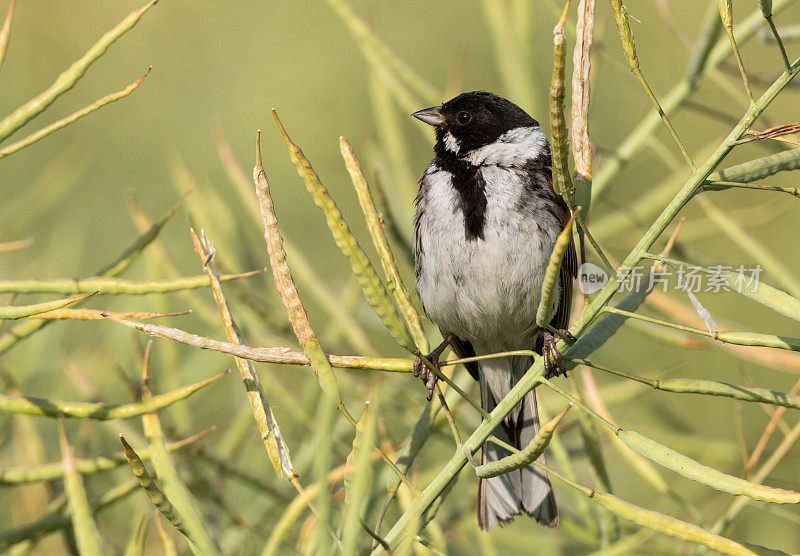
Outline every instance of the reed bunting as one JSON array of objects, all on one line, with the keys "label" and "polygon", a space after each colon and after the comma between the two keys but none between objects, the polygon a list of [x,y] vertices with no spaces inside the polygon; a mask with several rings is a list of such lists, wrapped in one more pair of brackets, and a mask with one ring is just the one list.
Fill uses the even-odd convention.
[{"label": "reed bunting", "polygon": [[[414,112],[413,116],[435,128],[434,158],[421,177],[416,206],[414,237],[416,285],[425,313],[439,328],[445,341],[429,355],[435,366],[447,344],[461,357],[524,349],[544,354],[546,375],[566,374],[552,334],[535,325],[545,271],[557,238],[570,216],[565,201],[553,189],[549,143],[537,121],[514,103],[488,92],[476,91],[462,94],[440,106]],[[514,516],[524,512],[546,526],[556,527],[559,515],[548,473],[532,465],[504,475],[480,480],[478,492],[478,523],[485,530],[513,521]],[[490,359],[466,364],[471,375],[480,382],[482,407],[489,413],[534,362],[528,355]],[[535,391],[530,391],[493,433],[498,439],[518,448],[525,447],[539,429]],[[557,286],[551,325],[556,329],[567,329],[572,297],[572,283],[577,267],[574,245],[570,242]],[[489,441],[483,446],[483,464],[510,455],[509,451]],[[413,373],[423,378],[431,398],[437,376],[417,359]]]}]

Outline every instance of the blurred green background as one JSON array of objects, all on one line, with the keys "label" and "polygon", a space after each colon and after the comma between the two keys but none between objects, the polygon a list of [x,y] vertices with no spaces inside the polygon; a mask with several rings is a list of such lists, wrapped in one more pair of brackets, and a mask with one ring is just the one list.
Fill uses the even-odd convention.
[{"label": "blurred green background", "polygon": [[[138,233],[125,203],[132,194],[152,218],[158,218],[191,183],[196,190],[158,240],[183,276],[202,273],[188,235],[189,214],[209,233],[225,271],[243,271],[267,265],[261,230],[254,224],[231,184],[214,146],[214,128],[223,131],[246,172],[253,166],[255,129],[263,129],[262,150],[282,230],[305,254],[329,289],[346,302],[354,292],[350,271],[294,169],[268,110],[275,106],[294,141],[301,146],[369,252],[372,246],[338,151],[338,136],[350,139],[370,180],[379,175],[409,236],[414,182],[431,158],[429,131],[392,103],[389,116],[374,98],[375,78],[349,31],[329,5],[321,1],[267,2],[162,0],[94,65],[76,87],[13,137],[17,138],[135,80],[152,64],[152,73],[132,95],[0,162],[0,242],[33,237],[32,246],[0,255],[0,278],[89,277],[126,247]],[[486,24],[492,1],[386,2],[358,0],[350,6],[402,58],[441,91],[487,89],[518,101],[546,128],[556,1],[503,2],[528,41],[497,46]],[[129,397],[115,369],[138,377],[144,337],[107,322],[57,322],[0,356],[0,367],[27,396],[124,402]],[[141,2],[58,2],[19,2],[0,79],[0,102],[4,115],[47,87],[74,59]],[[730,399],[671,395],[595,373],[615,420],[730,474],[741,473],[734,404]],[[709,342],[694,351],[666,344],[627,326],[592,359],[649,377],[684,376],[722,380],[788,392],[800,371],[783,372],[731,356]],[[608,5],[598,2],[590,125],[598,169],[651,106],[625,63]],[[469,553],[492,545],[501,553],[539,552],[586,553],[592,549],[567,527],[550,532],[525,519],[485,537],[477,533],[474,515],[476,480],[466,471],[438,513],[449,552]],[[174,438],[216,425],[214,444],[244,435],[235,459],[278,485],[252,422],[239,379],[232,377],[163,412]],[[695,41],[706,3],[632,1],[628,3],[643,69],[657,94],[665,94],[685,73],[688,51],[661,18],[668,4],[680,33]],[[728,191],[713,198],[795,276],[800,276],[796,236],[800,222],[796,199],[758,192]],[[310,470],[317,384],[309,368],[256,365],[302,476]],[[424,407],[424,389],[410,376],[338,371],[352,413],[371,395],[377,400],[386,440],[399,448]],[[678,154],[661,128],[656,141],[642,150],[592,206],[592,220],[621,218],[631,204],[674,174],[667,161]],[[194,381],[233,365],[229,357],[155,341],[153,374],[158,392]],[[28,436],[15,417],[0,414],[0,468],[60,459],[53,421],[28,418],[38,436]],[[723,264],[752,266],[758,262],[728,241],[695,205],[690,205],[676,256]],[[753,502],[727,536],[789,551],[800,550],[800,513],[792,507],[779,517]],[[731,293],[700,296],[714,316],[741,329],[799,337],[800,325]],[[608,443],[603,444],[614,492],[628,501],[697,522],[671,501],[658,498]],[[733,59],[729,57],[714,79],[704,81],[691,100],[738,121],[746,106]],[[710,141],[719,141],[732,126],[708,110],[685,108],[671,118],[696,162]],[[35,519],[60,484],[0,490],[0,529]],[[263,538],[236,525],[203,495],[207,486],[197,483],[197,496],[216,535],[231,552],[260,550]],[[117,452],[117,423],[72,422],[67,427],[77,455],[86,456]],[[222,491],[229,503],[268,533],[281,508],[242,484],[227,480]],[[125,503],[102,514],[99,523],[106,539],[119,550],[148,501],[137,491]],[[701,521],[712,524],[731,499],[662,469],[670,485],[698,507]],[[741,48],[758,93],[782,70],[776,48],[755,38]],[[176,295],[104,297],[88,305],[111,310],[182,310],[193,305]],[[334,353],[355,353],[315,298],[300,283],[300,292],[324,347]],[[453,450],[446,424],[424,448],[412,475],[424,486]],[[368,333],[376,355],[404,356],[362,301],[349,306]],[[273,345],[274,337],[241,298],[230,298],[249,345]],[[605,249],[619,260],[647,227],[646,220],[600,238]],[[529,97],[518,100],[500,68],[512,51],[529,74]],[[800,451],[796,446],[766,481],[769,485],[797,489]],[[798,90],[795,84],[765,114],[771,125],[798,120]],[[751,449],[770,417],[754,404],[742,406],[743,438]],[[223,339],[223,331],[193,315],[162,321],[199,334]],[[564,433],[584,485],[592,482],[576,429]],[[140,279],[161,278],[163,269],[146,253],[125,276]],[[773,144],[753,143],[736,149],[725,165],[776,152]],[[130,475],[125,469],[87,479],[89,492],[97,494]],[[656,536],[638,549],[644,553],[687,552],[690,548]],[[380,128],[383,117],[396,118],[406,152],[398,152]],[[344,462],[353,432],[338,419],[335,466]],[[266,299],[276,299],[269,274],[247,280]],[[457,416],[466,435],[477,423],[476,416],[463,406]],[[800,5],[779,14],[779,26],[800,23]],[[556,484],[561,510],[569,516],[574,502],[563,486]],[[54,535],[37,547],[42,553],[64,548]],[[797,186],[797,177],[785,173],[769,183]],[[736,14],[749,14],[758,3],[738,1]],[[214,302],[208,290],[192,292],[198,303]],[[550,411],[563,404],[548,393],[541,393]],[[185,471],[190,488],[197,482],[190,464]],[[89,383],[81,387],[70,369],[76,369]],[[778,431],[769,444],[767,455],[784,435]],[[46,298],[20,296],[15,305]],[[407,264],[403,267],[409,287],[414,282]],[[792,58],[798,43],[786,43]]]}]

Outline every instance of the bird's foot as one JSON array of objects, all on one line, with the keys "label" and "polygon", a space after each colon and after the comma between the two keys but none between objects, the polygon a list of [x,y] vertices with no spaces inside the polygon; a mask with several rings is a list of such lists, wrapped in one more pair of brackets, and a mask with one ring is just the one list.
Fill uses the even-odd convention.
[{"label": "bird's foot", "polygon": [[[427,400],[431,401],[438,378],[437,374],[425,364],[421,358],[417,357],[414,362],[413,367],[413,372],[414,376],[420,378],[428,391]],[[431,353],[426,357],[432,365],[438,369],[439,369],[439,364],[438,357],[434,357]]]},{"label": "bird's foot", "polygon": [[428,391],[427,400],[431,401],[438,378],[436,371],[440,371],[439,358],[443,352],[450,343],[452,339],[452,335],[448,334],[440,345],[428,354],[426,358],[436,370],[429,368],[421,358],[417,357],[414,362],[412,368],[414,376],[420,378]]},{"label": "bird's foot", "polygon": [[[544,376],[548,379],[559,376],[567,377],[567,369],[556,346],[558,338],[550,332],[545,330],[543,333],[544,342],[542,352],[544,359],[545,372]],[[575,337],[567,330],[559,330],[563,335],[574,341]]]}]

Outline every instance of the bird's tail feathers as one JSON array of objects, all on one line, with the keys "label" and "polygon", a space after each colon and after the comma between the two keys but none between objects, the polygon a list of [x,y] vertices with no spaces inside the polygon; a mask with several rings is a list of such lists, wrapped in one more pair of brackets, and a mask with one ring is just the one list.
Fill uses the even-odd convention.
[{"label": "bird's tail feathers", "polygon": [[[517,471],[491,478],[480,480],[478,492],[478,521],[481,529],[486,530],[513,522],[514,516],[524,512],[533,517],[541,524],[554,527],[558,524],[558,513],[552,486],[546,472],[532,464]],[[480,385],[483,409],[491,412],[533,362],[530,358],[514,357],[488,360],[480,362]],[[493,432],[497,438],[519,449],[524,448],[539,431],[539,423],[535,392],[532,390],[526,394],[522,401]],[[509,451],[491,442],[486,442],[482,452],[482,464],[495,461],[510,455]],[[547,463],[543,453],[537,460],[542,463]]]}]

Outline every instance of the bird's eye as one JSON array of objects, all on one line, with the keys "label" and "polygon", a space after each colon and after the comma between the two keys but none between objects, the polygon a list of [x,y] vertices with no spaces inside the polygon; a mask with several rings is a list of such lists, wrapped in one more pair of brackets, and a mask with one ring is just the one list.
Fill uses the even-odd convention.
[{"label": "bird's eye", "polygon": [[457,114],[457,120],[459,124],[464,125],[468,124],[472,119],[472,115],[468,112],[466,112],[462,111]]}]

